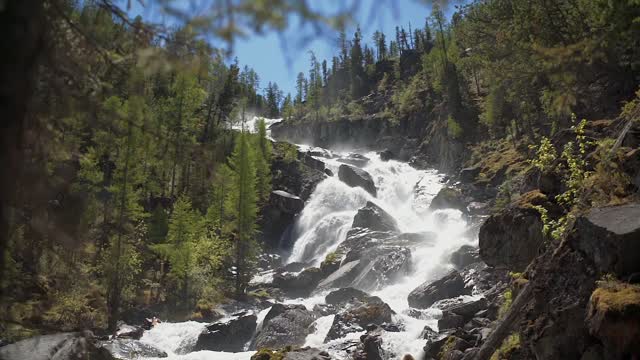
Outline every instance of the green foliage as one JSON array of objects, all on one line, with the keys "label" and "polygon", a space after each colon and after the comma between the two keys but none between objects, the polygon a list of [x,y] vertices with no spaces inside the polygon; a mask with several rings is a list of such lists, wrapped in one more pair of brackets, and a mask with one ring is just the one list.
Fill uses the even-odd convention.
[{"label": "green foliage", "polygon": [[511,355],[510,354],[514,351],[518,350],[521,346],[519,333],[513,333],[506,338],[502,343],[500,347],[494,352],[490,359],[490,360],[494,360],[509,359]]},{"label": "green foliage", "polygon": [[498,310],[498,319],[503,319],[507,312],[511,306],[514,299],[513,300],[513,295],[512,290],[508,289],[503,293],[503,301]]},{"label": "green foliage", "polygon": [[447,133],[450,138],[455,139],[459,139],[461,138],[463,134],[463,130],[459,123],[456,121],[452,115],[449,115],[447,119]]},{"label": "green foliage", "polygon": [[267,201],[271,192],[271,172],[270,168],[272,155],[272,146],[267,136],[265,120],[261,117],[257,124],[258,130],[256,140],[256,146],[257,152],[255,160],[256,174],[256,185],[258,201],[261,204]]},{"label": "green foliage", "polygon": [[558,157],[555,148],[547,137],[542,137],[540,144],[536,147],[532,145],[530,147],[531,149],[535,149],[536,153],[535,158],[529,160],[530,164],[537,168],[543,172],[552,170]]}]

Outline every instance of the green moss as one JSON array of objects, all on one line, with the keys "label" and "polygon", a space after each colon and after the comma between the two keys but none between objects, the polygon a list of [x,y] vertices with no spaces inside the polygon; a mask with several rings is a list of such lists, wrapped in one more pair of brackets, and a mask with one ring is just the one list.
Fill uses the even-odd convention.
[{"label": "green moss", "polygon": [[640,305],[640,286],[610,279],[606,279],[598,282],[598,286],[591,296],[591,302],[599,312],[621,312],[630,307],[636,307]]},{"label": "green moss", "polygon": [[259,349],[251,358],[251,360],[283,360],[286,353],[292,351],[292,346],[288,346],[281,349],[276,350],[268,349],[269,348]]},{"label": "green moss", "polygon": [[490,359],[493,360],[509,359],[511,353],[519,349],[520,349],[520,337],[518,333],[514,333],[505,339],[502,344],[494,353]]},{"label": "green moss", "polygon": [[513,301],[513,293],[511,289],[509,289],[504,292],[503,297],[504,300],[500,307],[498,311],[498,319],[502,319],[506,314],[509,309],[510,308]]}]

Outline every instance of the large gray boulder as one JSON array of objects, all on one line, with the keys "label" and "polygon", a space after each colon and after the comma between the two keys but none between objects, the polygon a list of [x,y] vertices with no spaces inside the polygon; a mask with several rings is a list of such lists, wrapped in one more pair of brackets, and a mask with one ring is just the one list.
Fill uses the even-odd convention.
[{"label": "large gray boulder", "polygon": [[360,208],[355,216],[352,224],[352,228],[359,227],[366,228],[377,231],[398,231],[398,225],[396,220],[389,214],[373,202],[368,201],[364,207]]},{"label": "large gray boulder", "polygon": [[38,336],[7,345],[0,348],[0,359],[5,360],[57,360],[80,359],[103,360],[114,360],[114,358],[108,350],[102,347],[94,338],[92,332],[73,332],[48,335]]},{"label": "large gray boulder", "polygon": [[316,317],[312,311],[308,311],[303,305],[290,305],[276,304],[272,308],[263,321],[262,327],[254,339],[251,346],[253,349],[274,348],[278,348],[288,346],[300,346],[304,345],[306,336],[314,330],[311,324],[315,321]]},{"label": "large gray boulder", "polygon": [[463,245],[457,250],[453,252],[450,256],[450,261],[456,268],[460,270],[469,265],[480,261],[479,253],[478,248],[470,245]]},{"label": "large gray boulder", "polygon": [[467,211],[466,207],[466,203],[463,195],[460,190],[454,188],[448,187],[443,187],[438,193],[432,200],[429,207],[431,210],[448,209],[456,209],[465,212]]},{"label": "large gray boulder", "polygon": [[350,333],[361,331],[371,324],[378,325],[391,322],[393,313],[392,309],[385,303],[376,297],[368,297],[362,300],[354,299],[349,303],[343,304],[342,311],[335,315],[332,325],[325,339],[325,342],[336,339],[341,338]]},{"label": "large gray boulder", "polygon": [[207,326],[199,336],[194,347],[194,351],[206,350],[215,351],[219,351],[238,352],[243,350],[245,345],[252,337],[257,326],[257,316],[251,311],[234,314],[234,318],[224,322],[218,322]]},{"label": "large gray boulder", "polygon": [[612,273],[622,276],[640,272],[640,203],[632,203],[624,205],[609,207],[595,208],[591,210],[584,216],[578,218],[575,225],[576,235],[571,237],[571,245],[583,253],[592,260],[599,273]]},{"label": "large gray boulder", "polygon": [[307,268],[297,274],[293,273],[275,273],[273,279],[273,286],[281,289],[285,293],[290,296],[298,297],[303,296],[308,296],[318,285],[325,276],[319,268],[311,267],[312,268]]},{"label": "large gray boulder", "polygon": [[544,242],[543,227],[539,212],[532,207],[520,206],[513,206],[491,216],[484,222],[479,231],[479,251],[481,259],[489,266],[511,270],[517,272],[522,272],[527,266],[539,253],[539,249]]},{"label": "large gray boulder", "polygon": [[343,164],[339,166],[338,175],[339,179],[348,185],[352,187],[361,187],[374,196],[378,195],[377,194],[377,190],[375,186],[374,182],[370,174],[363,170],[353,166]]},{"label": "large gray boulder", "polygon": [[453,298],[462,295],[468,295],[471,293],[471,289],[465,287],[465,283],[463,278],[458,271],[453,270],[440,279],[432,282],[425,282],[410,293],[408,297],[408,302],[411,307],[418,308],[427,308],[439,300]]},{"label": "large gray boulder", "polygon": [[348,287],[346,288],[342,288],[335,290],[328,294],[325,298],[325,302],[330,305],[342,305],[350,302],[354,300],[354,299],[362,301],[370,296],[370,295],[363,291],[353,288]]}]

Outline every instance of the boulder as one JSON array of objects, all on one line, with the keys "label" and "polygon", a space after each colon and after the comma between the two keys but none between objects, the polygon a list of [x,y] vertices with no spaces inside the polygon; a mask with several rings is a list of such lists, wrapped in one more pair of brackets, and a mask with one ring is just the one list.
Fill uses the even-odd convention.
[{"label": "boulder", "polygon": [[442,278],[432,282],[426,282],[415,289],[408,295],[408,301],[410,306],[416,308],[428,308],[434,303],[439,300],[456,297],[462,295],[467,295],[471,293],[471,289],[466,288],[464,280],[458,271],[453,270]]},{"label": "boulder", "polygon": [[432,200],[430,206],[429,205],[430,210],[447,209],[456,209],[465,212],[467,211],[466,207],[466,203],[463,195],[461,191],[457,189],[449,187],[443,187],[438,193]]},{"label": "boulder", "polygon": [[469,167],[461,169],[459,173],[459,177],[461,182],[464,183],[470,183],[474,182],[480,173],[481,171],[481,167],[479,166],[472,166],[474,167]]},{"label": "boulder", "polygon": [[355,299],[360,301],[364,301],[366,299],[370,297],[370,295],[363,291],[353,288],[343,288],[330,292],[325,298],[325,302],[330,305],[334,305],[339,306],[345,303],[351,302]]},{"label": "boulder", "polygon": [[336,339],[341,338],[350,333],[361,331],[371,324],[380,325],[384,323],[391,323],[393,312],[389,306],[376,297],[370,297],[363,301],[355,300],[351,303],[345,305],[342,311],[335,315],[333,322],[325,338],[325,342]]},{"label": "boulder", "polygon": [[395,219],[389,214],[373,202],[368,201],[365,206],[359,209],[355,216],[352,224],[352,228],[358,227],[365,228],[376,231],[398,231],[398,225]]},{"label": "boulder", "polygon": [[298,274],[290,273],[275,273],[273,279],[273,286],[279,288],[288,295],[299,297],[308,296],[318,285],[324,276],[321,270],[315,267],[307,268]]},{"label": "boulder", "polygon": [[605,353],[613,355],[612,358],[623,358],[640,356],[640,310],[640,286],[616,281],[610,280],[603,282],[592,294],[589,301],[586,320],[590,334],[600,340],[604,347]]},{"label": "boulder", "polygon": [[306,165],[313,169],[314,169],[318,171],[324,172],[325,168],[325,164],[324,162],[314,158],[315,157],[308,155],[310,154],[304,154],[302,157],[301,161]]},{"label": "boulder", "polygon": [[539,249],[544,242],[544,236],[542,231],[543,225],[538,211],[530,206],[512,206],[489,217],[482,225],[479,232],[479,254],[483,261],[490,266],[506,269],[521,273],[527,266],[539,253]]},{"label": "boulder", "polygon": [[640,271],[640,203],[632,203],[630,204],[592,209],[584,216],[577,218],[575,228],[577,235],[571,238],[571,245],[579,250],[592,260],[599,273],[612,273],[622,276],[629,275]]},{"label": "boulder", "polygon": [[405,247],[391,246],[380,246],[366,251],[363,255],[363,259],[369,259],[369,263],[364,263],[364,265],[350,285],[356,288],[368,291],[377,290],[401,277],[410,273],[411,267],[411,250]]},{"label": "boulder", "polygon": [[114,358],[108,350],[100,346],[91,332],[84,332],[62,333],[49,335],[37,336],[4,346],[0,348],[0,359],[5,360],[56,360],[79,359],[104,360],[114,360]]},{"label": "boulder", "polygon": [[120,359],[156,358],[165,358],[169,355],[164,351],[157,348],[152,345],[137,340],[125,339],[116,339],[114,340],[110,340],[102,343],[102,347],[109,351],[115,358]]},{"label": "boulder", "polygon": [[442,318],[438,320],[438,327],[440,331],[451,329],[461,328],[465,324],[465,320],[463,316],[450,312],[443,312]]},{"label": "boulder", "polygon": [[299,197],[282,190],[276,190],[271,192],[270,202],[281,211],[288,214],[296,214],[302,211],[304,204],[303,200]]},{"label": "boulder", "polygon": [[327,168],[326,169],[325,167],[324,172],[327,176],[333,177],[334,175],[333,171],[331,169]]},{"label": "boulder", "polygon": [[419,338],[432,341],[436,340],[439,336],[439,333],[428,326],[425,326],[422,331],[419,337]]},{"label": "boulder", "polygon": [[331,360],[330,356],[326,351],[308,347],[300,348],[285,347],[285,348],[277,350],[263,349],[255,353],[249,360]]},{"label": "boulder", "polygon": [[383,161],[387,161],[392,159],[394,156],[393,152],[391,150],[387,149],[384,150],[377,153],[379,154],[381,160]]},{"label": "boulder", "polygon": [[338,172],[338,176],[341,181],[352,187],[360,187],[364,189],[372,195],[376,197],[377,191],[373,179],[369,173],[361,169],[348,165],[340,165]]},{"label": "boulder", "polygon": [[208,325],[198,337],[193,351],[207,350],[216,351],[240,352],[244,350],[244,346],[252,337],[257,325],[257,316],[252,312],[241,312],[233,315],[233,318],[224,322],[220,322]]},{"label": "boulder", "polygon": [[473,346],[467,341],[457,336],[453,335],[449,335],[434,341],[428,341],[424,349],[427,359],[448,359],[450,353],[458,351],[463,352],[467,349]]},{"label": "boulder", "polygon": [[370,160],[369,158],[363,155],[355,153],[350,153],[345,157],[339,158],[337,161],[347,164],[353,165],[359,167],[363,167],[367,165],[367,164]]},{"label": "boulder", "polygon": [[338,310],[335,306],[326,304],[315,304],[313,308],[313,311],[320,316],[325,316],[332,315],[338,312]]},{"label": "boulder", "polygon": [[479,251],[476,247],[469,245],[462,245],[459,249],[452,253],[450,257],[450,261],[456,268],[460,270],[469,265],[480,261]]},{"label": "boulder", "polygon": [[304,344],[307,335],[314,330],[309,326],[315,321],[316,317],[314,313],[308,310],[302,305],[291,305],[275,304],[264,319],[261,330],[257,334],[252,343],[251,348],[255,349],[270,348],[278,348],[288,346],[300,346]]},{"label": "boulder", "polygon": [[144,330],[142,327],[128,325],[122,322],[119,322],[118,327],[116,331],[116,337],[124,339],[133,339],[138,340],[142,337]]},{"label": "boulder", "polygon": [[488,306],[487,300],[483,297],[476,299],[471,298],[467,297],[459,297],[461,298],[443,300],[434,305],[434,307],[440,308],[443,312],[447,312],[462,316],[466,320],[472,319],[475,314],[482,310],[486,310]]},{"label": "boulder", "polygon": [[324,289],[340,287],[347,287],[353,280],[357,276],[360,269],[360,260],[354,260],[343,264],[339,269],[334,272],[328,277],[320,282],[318,285],[318,289]]},{"label": "boulder", "polygon": [[360,337],[360,344],[358,344],[357,348],[353,355],[353,360],[382,360],[388,357],[382,355],[385,353],[382,349],[382,340],[380,332],[376,331],[377,332],[367,333]]}]

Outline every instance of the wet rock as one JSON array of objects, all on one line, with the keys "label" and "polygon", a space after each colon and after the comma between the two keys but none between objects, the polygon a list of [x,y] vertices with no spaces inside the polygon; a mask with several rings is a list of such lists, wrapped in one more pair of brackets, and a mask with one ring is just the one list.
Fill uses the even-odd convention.
[{"label": "wet rock", "polygon": [[331,305],[323,304],[317,304],[313,306],[313,311],[320,316],[325,316],[332,315],[338,312],[338,310],[335,306]]},{"label": "wet rock", "polygon": [[463,352],[467,349],[473,347],[467,341],[461,338],[454,335],[447,336],[449,337],[444,337],[438,340],[430,342],[428,341],[424,349],[427,359],[443,359],[450,355],[449,354],[456,351]]},{"label": "wet rock", "polygon": [[345,157],[343,157],[337,160],[338,161],[347,164],[353,165],[359,167],[363,167],[367,165],[370,160],[369,158],[363,155],[355,153],[351,153]]},{"label": "wet rock", "polygon": [[261,329],[256,336],[251,346],[252,349],[271,348],[278,348],[288,346],[300,346],[304,344],[307,335],[314,330],[309,326],[315,321],[316,317],[312,311],[308,311],[303,305],[291,305],[275,304],[265,318]]},{"label": "wet rock", "polygon": [[362,301],[370,297],[370,295],[363,291],[353,288],[342,288],[329,293],[325,298],[325,302],[330,305],[334,305],[339,306],[345,303],[353,302],[351,301],[356,300]]},{"label": "wet rock", "polygon": [[428,308],[434,303],[439,300],[456,297],[462,295],[467,295],[471,293],[471,289],[465,288],[464,280],[458,271],[453,270],[442,278],[432,282],[426,282],[415,289],[408,295],[408,301],[410,306],[416,308]]},{"label": "wet rock", "polygon": [[156,358],[165,358],[169,355],[164,351],[157,348],[152,345],[137,340],[123,339],[116,339],[108,341],[102,343],[102,347],[109,351],[115,358],[120,359]]},{"label": "wet rock", "polygon": [[304,268],[308,266],[308,264],[300,262],[294,262],[287,264],[282,267],[277,269],[276,272],[280,273],[293,272],[299,272],[303,270],[304,270]]},{"label": "wet rock", "polygon": [[404,247],[386,246],[384,247],[378,247],[365,252],[362,257],[365,259],[370,259],[370,262],[365,264],[351,284],[353,287],[369,291],[379,289],[385,285],[392,283],[399,278],[409,273],[411,268],[411,250]]},{"label": "wet rock", "polygon": [[144,330],[142,327],[128,325],[122,322],[119,322],[117,331],[116,332],[116,337],[124,339],[133,339],[138,340],[142,337]]},{"label": "wet rock", "polygon": [[273,282],[273,286],[280,288],[282,291],[291,296],[308,296],[318,285],[324,276],[319,268],[311,267],[313,268],[307,268],[298,274],[288,273],[278,273],[274,274]]},{"label": "wet rock", "polygon": [[330,276],[323,280],[318,284],[318,289],[323,289],[341,287],[348,287],[358,274],[360,269],[360,260],[356,260],[354,261],[346,262],[337,270],[330,275]]},{"label": "wet rock", "polygon": [[588,214],[577,219],[575,228],[578,233],[572,240],[573,246],[587,255],[594,263],[597,270],[602,273],[614,273],[620,276],[624,276],[640,271],[640,203],[633,203],[624,205],[591,209]]},{"label": "wet rock", "polygon": [[462,245],[459,249],[452,253],[450,257],[450,261],[457,269],[461,269],[469,265],[480,261],[479,251],[476,247],[469,245]]},{"label": "wet rock", "polygon": [[335,317],[331,327],[325,339],[325,342],[343,337],[349,333],[361,331],[370,324],[380,325],[384,323],[390,323],[393,312],[389,306],[376,297],[370,297],[363,301],[354,300],[352,303],[345,305],[344,310],[340,311]]},{"label": "wet rock", "polygon": [[384,359],[383,355],[384,353],[382,349],[382,339],[379,333],[368,333],[360,336],[360,343],[357,348],[353,355],[353,360],[382,360]]},{"label": "wet rock", "polygon": [[327,176],[333,177],[334,175],[333,171],[331,169],[327,168],[326,169],[325,167],[324,172]]},{"label": "wet rock", "polygon": [[611,280],[602,283],[592,294],[588,304],[586,321],[588,325],[589,333],[599,339],[603,344],[605,353],[610,354],[615,358],[635,357],[640,356],[640,312],[640,286]]},{"label": "wet rock", "polygon": [[470,183],[474,182],[477,177],[480,173],[481,171],[481,167],[479,166],[475,166],[473,167],[469,167],[461,169],[459,173],[459,177],[461,182],[464,183]]},{"label": "wet rock", "polygon": [[392,159],[394,156],[393,152],[391,150],[387,149],[384,150],[377,153],[379,154],[381,160],[383,161],[387,161]]},{"label": "wet rock", "polygon": [[306,152],[308,153],[307,154],[311,156],[322,157],[330,159],[334,157],[333,153],[329,150],[323,148],[317,147],[315,147]]},{"label": "wet rock", "polygon": [[327,277],[334,272],[340,267],[341,259],[342,261],[341,256],[338,255],[334,252],[333,252],[325,258],[322,262],[320,266],[320,269],[325,278],[326,277]]},{"label": "wet rock", "polygon": [[461,191],[457,189],[449,187],[443,187],[433,199],[429,207],[431,210],[446,209],[456,209],[466,213],[466,203],[463,195]]},{"label": "wet rock", "polygon": [[352,228],[358,227],[365,228],[376,231],[398,231],[398,225],[396,220],[389,214],[373,202],[368,201],[365,206],[359,209],[355,216],[352,224]]},{"label": "wet rock", "polygon": [[481,227],[479,233],[479,250],[480,256],[485,263],[493,267],[504,268],[521,273],[526,267],[539,253],[539,249],[544,241],[542,229],[543,225],[538,211],[532,207],[522,206],[513,206],[489,217]]},{"label": "wet rock", "polygon": [[463,316],[450,312],[443,312],[442,318],[438,320],[438,327],[441,332],[443,330],[460,328],[465,324],[465,319]]},{"label": "wet rock", "polygon": [[300,197],[296,196],[285,191],[280,190],[276,190],[271,192],[270,203],[272,204],[281,211],[288,214],[296,214],[300,212],[304,207],[304,203]]},{"label": "wet rock", "polygon": [[372,195],[376,197],[377,190],[370,174],[363,170],[352,166],[346,165],[340,165],[339,169],[338,174],[339,179],[348,185],[352,187],[360,187],[364,189]]},{"label": "wet rock", "polygon": [[301,161],[306,165],[315,170],[322,172],[324,172],[325,168],[325,163],[305,153],[302,157]]},{"label": "wet rock", "polygon": [[0,348],[0,359],[5,360],[56,360],[79,359],[104,360],[113,360],[114,358],[108,350],[100,346],[93,336],[92,332],[75,332],[73,333],[65,333],[37,336],[11,344],[4,346]]},{"label": "wet rock", "polygon": [[234,314],[235,317],[225,322],[219,322],[207,326],[199,336],[195,345],[194,351],[206,350],[215,351],[224,351],[235,352],[242,351],[245,345],[252,337],[257,325],[257,316],[252,312],[244,312],[242,313]]},{"label": "wet rock", "polygon": [[428,326],[425,326],[421,333],[419,337],[422,339],[428,340],[430,341],[434,341],[439,337],[439,333]]},{"label": "wet rock", "polygon": [[444,312],[448,312],[462,316],[465,320],[469,320],[477,313],[482,310],[486,310],[488,306],[487,300],[483,297],[478,299],[474,299],[466,297],[460,297],[462,298],[451,299],[447,299],[437,303],[434,306],[440,309]]},{"label": "wet rock", "polygon": [[330,356],[326,351],[315,348],[308,347],[300,348],[294,348],[288,347],[283,349],[277,350],[263,349],[259,351],[251,357],[251,360],[331,360]]}]

